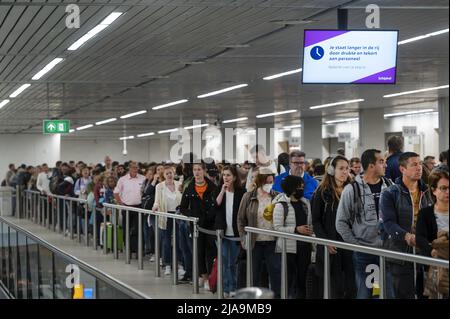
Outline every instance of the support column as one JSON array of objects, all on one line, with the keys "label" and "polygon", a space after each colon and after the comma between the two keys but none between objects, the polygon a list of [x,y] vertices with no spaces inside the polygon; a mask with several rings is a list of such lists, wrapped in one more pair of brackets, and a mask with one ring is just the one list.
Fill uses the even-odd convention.
[{"label": "support column", "polygon": [[442,97],[438,99],[439,123],[439,152],[441,152],[448,149],[449,147],[449,98],[447,97]]},{"label": "support column", "polygon": [[384,108],[375,108],[373,109],[364,109],[359,111],[359,153],[363,152],[367,149],[371,149],[375,148],[384,152],[386,148],[385,144],[384,135],[385,131],[384,124]]},{"label": "support column", "polygon": [[322,117],[315,117],[311,118],[301,119],[301,125],[302,123],[301,132],[301,150],[305,152],[307,159],[316,158],[323,159],[322,136]]}]

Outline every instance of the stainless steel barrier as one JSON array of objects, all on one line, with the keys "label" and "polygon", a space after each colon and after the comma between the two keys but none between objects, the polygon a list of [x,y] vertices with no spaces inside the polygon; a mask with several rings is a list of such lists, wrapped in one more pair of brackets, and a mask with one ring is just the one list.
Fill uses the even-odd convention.
[{"label": "stainless steel barrier", "polygon": [[[143,216],[154,215],[156,220],[155,224],[155,276],[160,278],[161,272],[159,260],[160,256],[159,237],[159,229],[158,224],[159,218],[167,218],[173,220],[172,253],[172,280],[174,285],[178,285],[177,245],[176,247],[177,230],[176,223],[177,220],[189,222],[193,224],[193,250],[192,271],[193,289],[195,294],[199,294],[198,277],[198,270],[197,253],[198,249],[197,245],[198,229],[198,220],[199,219],[178,214],[169,213],[146,210],[141,208],[104,203],[104,212],[106,208],[125,212],[126,223],[125,224],[125,261],[128,265],[131,259],[130,242],[130,214],[133,213],[137,214],[138,220],[138,269],[142,270],[144,266],[143,261]],[[166,227],[171,227],[169,222]],[[105,253],[108,253],[105,248]]]},{"label": "stainless steel barrier", "polygon": [[[24,202],[23,208],[25,209],[22,215],[36,223],[41,225],[46,223],[48,228],[52,226],[54,231],[57,230],[65,236],[69,233],[71,239],[74,239],[74,227],[73,222],[76,221],[77,239],[81,244],[81,219],[79,211],[75,212],[75,219],[74,216],[74,207],[84,207],[84,214],[85,224],[84,236],[86,246],[89,246],[88,223],[87,219],[88,215],[87,200],[82,199],[50,194],[44,195],[37,191],[27,190],[22,191]],[[62,230],[59,224],[60,220],[59,221],[62,204]],[[52,216],[52,225],[50,222],[50,216]],[[47,206],[45,203],[45,198],[47,198]],[[51,200],[52,205],[49,204]],[[66,220],[68,216],[69,221]]]},{"label": "stainless steel barrier", "polygon": [[[247,261],[247,287],[252,286],[251,270],[252,258],[251,234],[259,234],[272,236],[278,238],[287,239],[314,244],[323,245],[324,253],[324,299],[330,299],[330,288],[329,281],[330,275],[329,254],[327,246],[332,246],[343,249],[379,256],[380,260],[379,284],[380,286],[380,299],[386,298],[386,271],[385,258],[388,258],[437,267],[449,268],[449,261],[445,260],[432,258],[382,249],[352,244],[331,240],[282,232],[251,227],[245,227],[246,235]],[[282,297],[287,297],[287,283],[285,274],[286,270],[282,271],[281,286],[286,291],[282,292]],[[286,245],[282,244],[282,255],[286,256]]]}]

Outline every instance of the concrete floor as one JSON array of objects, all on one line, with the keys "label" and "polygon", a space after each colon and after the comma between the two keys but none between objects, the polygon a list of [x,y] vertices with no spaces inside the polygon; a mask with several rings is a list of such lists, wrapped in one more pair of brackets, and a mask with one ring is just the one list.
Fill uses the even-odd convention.
[{"label": "concrete floor", "polygon": [[91,247],[86,247],[84,244],[63,236],[28,220],[9,217],[5,217],[8,221],[17,225],[32,233],[39,238],[58,248],[66,253],[79,259],[106,274],[131,287],[142,293],[150,298],[163,299],[213,299],[218,297],[200,287],[200,294],[193,294],[193,287],[191,283],[172,285],[171,276],[164,276],[162,269],[160,278],[155,278],[155,265],[146,258],[144,261],[144,270],[138,270],[137,261],[135,258],[131,260],[131,264],[125,264],[124,254],[120,254],[118,260],[114,259],[112,254],[105,255],[100,248],[96,251]]}]

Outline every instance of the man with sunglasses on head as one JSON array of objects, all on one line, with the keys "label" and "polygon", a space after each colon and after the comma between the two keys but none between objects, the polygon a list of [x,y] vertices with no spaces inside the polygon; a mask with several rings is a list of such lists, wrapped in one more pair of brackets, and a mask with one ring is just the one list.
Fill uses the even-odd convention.
[{"label": "man with sunglasses on head", "polygon": [[305,156],[306,156],[304,152],[298,150],[294,150],[289,154],[290,162],[290,168],[289,172],[286,172],[277,176],[276,176],[274,185],[273,190],[278,192],[282,192],[281,185],[281,181],[285,179],[288,175],[298,176],[303,178],[305,184],[304,189],[304,198],[310,200],[314,191],[318,186],[318,182],[311,176],[305,171],[305,163],[306,165]]},{"label": "man with sunglasses on head", "polygon": [[[365,150],[361,157],[361,161],[364,171],[364,176],[356,175],[355,180],[350,184],[345,187],[338,207],[336,219],[336,230],[342,237],[345,242],[353,244],[367,246],[377,248],[381,248],[382,244],[381,238],[379,235],[379,204],[381,192],[393,184],[390,180],[384,177],[387,165],[380,150],[372,149]],[[355,272],[358,299],[371,299],[372,295],[372,287],[368,287],[366,280],[370,274],[367,267],[370,265],[379,265],[379,256],[357,252],[353,252],[353,264]]]}]

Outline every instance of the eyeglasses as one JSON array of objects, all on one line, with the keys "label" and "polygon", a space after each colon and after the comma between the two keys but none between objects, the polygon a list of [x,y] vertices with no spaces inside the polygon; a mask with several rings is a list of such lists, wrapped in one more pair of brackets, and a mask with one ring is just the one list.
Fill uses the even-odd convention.
[{"label": "eyeglasses", "polygon": [[442,192],[450,191],[449,190],[449,186],[441,186],[437,188]]},{"label": "eyeglasses", "polygon": [[303,165],[306,163],[303,161],[301,162],[291,162],[291,164],[296,165]]}]

